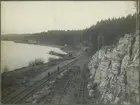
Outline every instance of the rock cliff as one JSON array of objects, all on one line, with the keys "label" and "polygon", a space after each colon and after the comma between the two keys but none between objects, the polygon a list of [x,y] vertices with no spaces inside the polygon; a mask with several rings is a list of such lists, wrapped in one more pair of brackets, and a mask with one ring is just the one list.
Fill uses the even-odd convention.
[{"label": "rock cliff", "polygon": [[94,103],[114,104],[129,104],[131,105],[139,103],[139,31],[137,31],[134,35],[128,34],[127,33],[124,37],[120,38],[119,42],[115,45],[109,46],[104,46],[93,55],[89,62],[88,67],[90,71],[90,76],[88,82],[87,88],[88,88],[90,98],[92,98]]}]

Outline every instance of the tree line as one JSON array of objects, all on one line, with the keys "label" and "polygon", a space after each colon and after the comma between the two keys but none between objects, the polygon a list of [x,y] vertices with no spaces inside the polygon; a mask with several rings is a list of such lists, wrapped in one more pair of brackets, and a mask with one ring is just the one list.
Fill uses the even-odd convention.
[{"label": "tree line", "polygon": [[122,37],[126,34],[131,34],[135,32],[136,28],[136,14],[132,15],[129,15],[125,17],[115,18],[109,19],[98,21],[96,25],[94,25],[87,30],[86,30],[84,34],[84,38],[88,41],[90,41],[92,44],[92,50],[95,51],[100,48],[104,45],[108,45],[115,44],[118,40],[121,36]]},{"label": "tree line", "polygon": [[115,18],[98,21],[95,25],[93,25],[89,28],[87,28],[83,30],[66,30],[68,31],[62,30],[53,30],[46,32],[37,33],[20,35],[9,35],[7,38],[5,34],[2,38],[4,40],[20,40],[25,42],[28,40],[33,40],[39,42],[39,44],[47,44],[64,45],[66,44],[70,46],[75,46],[80,44],[84,42],[86,42],[90,43],[93,52],[94,51],[95,51],[104,45],[110,45],[116,43],[119,38],[124,36],[126,34],[130,34],[135,32],[136,26],[136,14],[132,14],[134,15],[129,15],[125,17]]},{"label": "tree line", "polygon": [[66,30],[68,31],[62,30],[50,30],[52,31],[37,33],[30,34],[14,35],[4,35],[2,36],[2,40],[9,40],[13,41],[13,40],[15,41],[28,43],[27,42],[30,40],[38,42],[39,44],[43,44],[50,45],[50,44],[57,45],[65,45],[74,46],[82,42],[82,40],[83,30]]}]

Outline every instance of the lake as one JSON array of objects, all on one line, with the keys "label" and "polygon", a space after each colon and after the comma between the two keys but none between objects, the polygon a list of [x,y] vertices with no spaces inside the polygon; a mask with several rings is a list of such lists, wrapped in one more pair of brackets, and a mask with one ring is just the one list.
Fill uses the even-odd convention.
[{"label": "lake", "polygon": [[58,56],[50,55],[49,52],[52,51],[57,52],[63,54],[67,54],[60,49],[55,47],[43,46],[39,45],[25,44],[19,43],[15,43],[12,41],[1,41],[1,72],[3,72],[3,70],[6,66],[7,67],[9,71],[24,67],[28,66],[29,64],[29,62],[34,61],[36,59],[41,59],[45,61],[43,62],[47,63],[49,60],[49,58],[53,58],[57,59],[59,58]]}]

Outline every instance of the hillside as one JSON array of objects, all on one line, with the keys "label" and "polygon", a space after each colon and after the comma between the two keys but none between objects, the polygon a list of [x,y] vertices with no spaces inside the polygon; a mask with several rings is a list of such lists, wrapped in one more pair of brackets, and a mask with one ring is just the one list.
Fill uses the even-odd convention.
[{"label": "hillside", "polygon": [[73,31],[67,30],[69,31],[57,30],[50,30],[52,31],[37,33],[29,34],[25,34],[17,35],[19,34],[13,35],[2,35],[1,39],[4,40],[8,40],[17,42],[22,43],[34,43],[38,44],[53,45],[51,44],[56,45],[65,45],[65,44],[73,46],[74,45],[78,44],[82,41],[81,37],[82,39],[82,35],[83,31],[82,30],[76,31],[78,30],[71,30]]},{"label": "hillside", "polygon": [[115,18],[109,19],[98,21],[96,25],[92,26],[86,30],[84,32],[84,37],[83,35],[84,39],[85,39],[89,42],[90,41],[92,45],[92,52],[94,52],[94,53],[98,50],[103,46],[106,45],[111,45],[118,42],[118,40],[120,37],[124,37],[125,34],[134,34],[134,33],[136,30],[136,14],[132,15],[129,15],[125,17]]},{"label": "hillside", "polygon": [[91,98],[94,102],[95,103],[102,104],[100,103],[109,104],[120,104],[124,105],[125,104],[130,105],[134,105],[139,103],[139,31],[138,31],[134,34],[125,34],[125,36],[120,38],[118,42],[118,43],[115,44],[111,46],[104,46],[93,55],[88,65],[90,71],[90,75],[87,87]]}]

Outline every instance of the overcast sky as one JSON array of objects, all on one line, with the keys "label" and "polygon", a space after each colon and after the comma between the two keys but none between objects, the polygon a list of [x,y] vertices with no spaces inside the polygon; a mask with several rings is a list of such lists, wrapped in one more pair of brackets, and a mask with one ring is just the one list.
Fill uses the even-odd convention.
[{"label": "overcast sky", "polygon": [[74,1],[45,1],[39,2],[31,1],[29,2],[19,1],[17,2],[1,2],[1,30],[2,34],[13,33],[32,33],[44,31],[61,29],[63,30],[74,29],[78,30],[79,29],[84,29],[89,27],[94,24],[98,21],[102,19],[106,19],[114,17],[118,17],[125,16],[129,14],[133,14],[135,12],[134,3],[135,2],[129,1],[101,1],[82,1],[78,2]]}]

